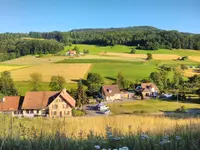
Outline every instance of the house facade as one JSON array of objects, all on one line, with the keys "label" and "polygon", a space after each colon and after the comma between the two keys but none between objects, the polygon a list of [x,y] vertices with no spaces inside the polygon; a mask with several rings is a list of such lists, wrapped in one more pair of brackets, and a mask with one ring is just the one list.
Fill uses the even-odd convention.
[{"label": "house facade", "polygon": [[63,90],[59,92],[53,91],[46,91],[28,92],[26,93],[22,107],[23,115],[26,117],[42,116],[55,117],[61,117],[72,116],[72,110],[75,106],[75,101],[66,91],[66,89],[63,89]]},{"label": "house facade", "polygon": [[21,110],[20,109],[21,105],[21,101],[20,96],[6,96],[1,100],[0,101],[0,113],[9,114],[13,116],[17,116],[21,114]]},{"label": "house facade", "polygon": [[145,98],[150,97],[157,97],[157,96],[159,92],[159,90],[157,86],[153,83],[141,83],[141,85],[137,86],[136,90],[137,90],[141,91],[143,95]]},{"label": "house facade", "polygon": [[101,91],[102,97],[104,100],[109,101],[120,100],[121,98],[120,90],[118,86],[119,85],[104,85],[106,86],[102,86],[102,90]]},{"label": "house facade", "polygon": [[70,51],[66,52],[66,55],[69,56],[75,56],[77,54],[75,50],[68,50]]},{"label": "house facade", "polygon": [[61,90],[63,91],[35,91],[27,92],[23,100],[20,96],[7,96],[3,98],[0,102],[0,113],[4,113],[14,115],[12,116],[17,116],[32,117],[37,116],[58,117],[63,117],[72,116],[72,110],[75,106],[75,100],[67,93],[66,89]]}]

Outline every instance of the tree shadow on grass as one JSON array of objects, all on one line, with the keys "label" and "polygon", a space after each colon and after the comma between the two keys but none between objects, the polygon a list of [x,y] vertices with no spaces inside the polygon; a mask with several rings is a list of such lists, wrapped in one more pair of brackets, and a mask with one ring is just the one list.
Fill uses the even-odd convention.
[{"label": "tree shadow on grass", "polygon": [[[82,84],[86,86],[87,86],[87,81],[83,79],[81,79]],[[72,79],[71,81],[78,83],[80,80],[76,79]]]},{"label": "tree shadow on grass", "polygon": [[105,78],[114,82],[118,81],[117,80],[117,79],[110,77],[105,77]]}]

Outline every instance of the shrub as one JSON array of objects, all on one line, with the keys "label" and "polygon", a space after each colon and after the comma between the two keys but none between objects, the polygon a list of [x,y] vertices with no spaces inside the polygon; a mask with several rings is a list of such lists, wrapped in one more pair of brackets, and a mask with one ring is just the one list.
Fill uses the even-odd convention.
[{"label": "shrub", "polygon": [[181,107],[175,110],[175,112],[182,113],[186,113],[187,112],[187,108],[186,110],[185,106],[181,106]]},{"label": "shrub", "polygon": [[180,59],[183,60],[188,60],[188,56],[184,56]]},{"label": "shrub", "polygon": [[132,48],[130,52],[131,54],[135,54],[136,52],[135,48]]},{"label": "shrub", "polygon": [[147,53],[147,57],[146,60],[150,60],[153,59],[153,58],[151,53]]},{"label": "shrub", "polygon": [[72,116],[84,116],[85,114],[85,112],[80,110],[73,109],[72,112]]}]

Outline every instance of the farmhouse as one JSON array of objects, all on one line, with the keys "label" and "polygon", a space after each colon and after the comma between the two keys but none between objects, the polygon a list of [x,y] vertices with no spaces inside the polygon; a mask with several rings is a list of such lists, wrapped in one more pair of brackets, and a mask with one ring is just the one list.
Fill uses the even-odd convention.
[{"label": "farmhouse", "polygon": [[20,109],[22,101],[21,102],[20,96],[6,96],[1,100],[0,101],[0,111],[1,113],[10,114],[13,116],[15,116],[21,113]]},{"label": "farmhouse", "polygon": [[75,106],[75,101],[66,91],[66,89],[64,89],[60,92],[52,91],[44,91],[28,92],[26,93],[22,107],[23,115],[26,116],[32,117],[35,116],[43,116],[56,117],[60,117],[71,116],[72,114],[72,108],[76,107]]},{"label": "farmhouse", "polygon": [[71,56],[72,56],[76,55],[76,51],[72,50],[69,50],[66,54],[66,55]]},{"label": "farmhouse", "polygon": [[141,85],[137,86],[136,89],[137,90],[141,91],[144,97],[156,97],[158,95],[159,91],[158,87],[153,83],[141,83]]},{"label": "farmhouse", "polygon": [[102,91],[101,89],[102,98],[106,100],[107,101],[112,101],[121,99],[120,89],[119,89],[118,85],[106,85],[101,87]]}]

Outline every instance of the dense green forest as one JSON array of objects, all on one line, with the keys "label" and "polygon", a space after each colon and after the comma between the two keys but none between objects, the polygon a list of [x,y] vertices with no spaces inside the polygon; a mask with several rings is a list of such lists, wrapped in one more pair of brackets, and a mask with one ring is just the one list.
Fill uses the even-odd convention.
[{"label": "dense green forest", "polygon": [[[154,27],[144,26],[140,26],[136,27],[119,28],[97,29],[84,29],[72,30],[68,32],[60,32],[56,31],[52,32],[40,32],[18,33],[6,33],[0,34],[0,61],[11,59],[30,54],[39,54],[56,53],[61,50],[64,49],[64,45],[79,44],[90,44],[104,46],[110,45],[111,46],[118,44],[121,45],[136,46],[137,49],[156,50],[160,48],[171,49],[191,49],[200,50],[200,34],[184,33],[176,31],[171,31],[161,30]],[[31,38],[36,38],[36,39],[23,39],[26,38]],[[36,40],[40,38],[45,40]]]},{"label": "dense green forest", "polygon": [[57,41],[52,39],[50,40],[32,40],[20,39],[23,37],[28,37],[28,34],[17,34],[8,33],[4,34],[1,34],[0,37],[0,53],[1,53],[0,57],[0,61],[3,61],[12,59],[17,58],[21,56],[32,54],[49,54],[49,53],[53,54],[59,52],[59,51],[64,49],[64,45],[61,43],[57,42]]},{"label": "dense green forest", "polygon": [[105,46],[110,45],[112,46],[117,44],[124,45],[137,46],[137,49],[158,50],[157,49],[161,48],[170,49],[174,48],[177,49],[191,49],[200,50],[200,34],[184,33],[176,31],[167,31],[158,29],[153,27],[145,26],[139,26],[137,27],[120,28],[98,29],[84,29],[74,30],[67,32],[53,32],[45,33],[35,32],[31,32],[30,31],[29,36],[35,38],[54,39],[60,42],[62,42],[66,44],[89,44]]}]

